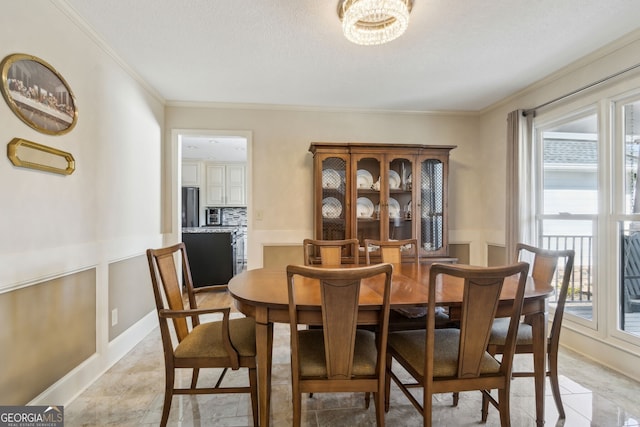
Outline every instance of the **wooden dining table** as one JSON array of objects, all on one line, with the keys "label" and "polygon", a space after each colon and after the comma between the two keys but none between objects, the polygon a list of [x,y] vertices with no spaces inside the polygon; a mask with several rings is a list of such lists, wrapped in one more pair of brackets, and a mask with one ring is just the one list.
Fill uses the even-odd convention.
[{"label": "wooden dining table", "polygon": [[[260,426],[269,427],[273,334],[273,323],[289,323],[286,270],[282,269],[256,269],[243,272],[233,277],[229,283],[228,288],[238,310],[247,316],[256,319],[256,341],[258,380],[259,414]],[[544,425],[544,394],[546,370],[546,351],[547,299],[554,291],[548,283],[538,283],[530,277],[527,282],[522,313],[531,320],[533,334],[536,410],[537,425]],[[390,302],[392,308],[425,306],[427,302],[430,264],[394,264]],[[382,277],[363,280],[360,293],[358,321],[365,324],[374,324],[377,320],[377,309],[381,303]],[[437,283],[436,305],[448,308],[451,319],[458,318],[463,295],[463,283],[461,279],[441,275]],[[299,318],[300,322],[310,325],[322,324],[319,287],[309,287],[296,293],[296,300],[304,309]],[[507,317],[511,308],[517,282],[517,278],[508,278],[503,287],[497,317]],[[353,266],[341,266],[341,268],[353,268]]]}]

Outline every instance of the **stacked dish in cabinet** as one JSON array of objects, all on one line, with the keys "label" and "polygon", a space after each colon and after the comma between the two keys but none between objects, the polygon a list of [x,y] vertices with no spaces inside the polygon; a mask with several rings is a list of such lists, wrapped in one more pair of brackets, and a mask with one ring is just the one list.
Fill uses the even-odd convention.
[{"label": "stacked dish in cabinet", "polygon": [[343,158],[337,157],[324,158],[320,179],[321,200],[318,200],[321,204],[322,236],[318,238],[329,240],[338,240],[346,238],[347,234],[347,223],[346,216],[347,194],[346,179],[347,163]]},{"label": "stacked dish in cabinet", "polygon": [[[356,218],[361,219],[373,218],[378,219],[380,212],[380,207],[379,203],[374,204],[371,199],[379,199],[380,183],[380,179],[374,183],[373,178],[370,172],[360,168],[357,172],[357,185],[358,197],[356,201]],[[402,214],[400,203],[393,197],[388,197],[388,211],[390,219],[400,218]],[[389,170],[389,191],[401,189],[401,182],[400,175],[393,170]],[[366,195],[372,191],[378,194]]]},{"label": "stacked dish in cabinet", "polygon": [[340,173],[333,169],[326,169],[322,171],[322,183],[323,193],[328,196],[322,199],[322,217],[333,219],[342,217],[343,205],[340,198],[344,198],[344,191],[340,192],[341,189],[344,185],[344,181]]}]

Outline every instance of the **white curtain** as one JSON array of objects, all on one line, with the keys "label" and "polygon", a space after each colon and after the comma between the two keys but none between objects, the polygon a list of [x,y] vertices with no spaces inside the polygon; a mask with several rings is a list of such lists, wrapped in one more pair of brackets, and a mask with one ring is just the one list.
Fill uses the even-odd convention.
[{"label": "white curtain", "polygon": [[507,263],[516,260],[515,245],[520,242],[535,244],[534,198],[533,187],[535,182],[533,161],[534,157],[532,140],[533,124],[533,112],[529,112],[526,117],[523,110],[516,110],[509,113],[507,119],[507,145],[506,210],[506,234],[505,238]]}]

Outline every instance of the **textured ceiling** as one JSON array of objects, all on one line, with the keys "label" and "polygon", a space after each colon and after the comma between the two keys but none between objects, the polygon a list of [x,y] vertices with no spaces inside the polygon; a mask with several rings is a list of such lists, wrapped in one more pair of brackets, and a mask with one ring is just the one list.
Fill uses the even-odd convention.
[{"label": "textured ceiling", "polygon": [[64,7],[70,6],[113,51],[167,101],[205,102],[416,111],[452,110],[477,111],[487,107],[572,62],[640,27],[640,0],[415,0],[408,31],[400,38],[386,45],[371,47],[356,46],[344,38],[336,11],[337,0],[257,0],[246,2],[231,0],[56,0]]}]

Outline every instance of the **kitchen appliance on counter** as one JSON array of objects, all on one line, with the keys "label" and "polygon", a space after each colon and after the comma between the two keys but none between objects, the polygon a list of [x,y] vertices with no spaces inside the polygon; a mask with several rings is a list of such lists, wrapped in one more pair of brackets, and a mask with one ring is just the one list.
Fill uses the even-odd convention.
[{"label": "kitchen appliance on counter", "polygon": [[199,218],[199,187],[182,187],[182,227],[199,227],[200,223]]},{"label": "kitchen appliance on counter", "polygon": [[222,226],[222,208],[208,207],[205,211],[205,224],[208,226]]}]

